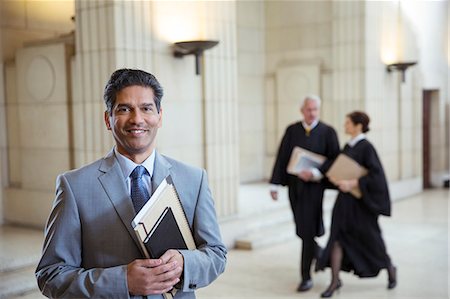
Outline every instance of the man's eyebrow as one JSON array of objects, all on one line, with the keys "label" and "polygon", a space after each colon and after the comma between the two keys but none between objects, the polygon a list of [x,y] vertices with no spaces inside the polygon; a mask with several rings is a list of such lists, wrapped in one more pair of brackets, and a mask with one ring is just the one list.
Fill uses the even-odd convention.
[{"label": "man's eyebrow", "polygon": [[116,107],[130,107],[131,105],[123,103],[119,103],[119,105],[118,103]]},{"label": "man's eyebrow", "polygon": [[155,104],[151,102],[149,103],[144,103],[140,106],[155,106]]}]

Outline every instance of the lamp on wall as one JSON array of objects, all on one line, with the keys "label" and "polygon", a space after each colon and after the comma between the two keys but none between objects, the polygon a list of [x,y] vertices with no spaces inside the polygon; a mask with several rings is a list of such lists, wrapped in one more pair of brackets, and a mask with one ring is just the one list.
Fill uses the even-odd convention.
[{"label": "lamp on wall", "polygon": [[417,64],[417,62],[416,61],[413,61],[409,62],[397,62],[395,63],[387,64],[386,69],[389,72],[391,72],[395,70],[400,71],[401,73],[402,82],[405,82],[405,73],[408,68],[412,66]]},{"label": "lamp on wall", "polygon": [[218,44],[218,41],[208,40],[195,40],[191,41],[186,41],[178,42],[174,43],[174,57],[182,57],[186,55],[191,55],[191,54],[195,55],[195,59],[196,73],[198,76],[200,73],[200,62],[204,51],[208,49],[212,48]]}]

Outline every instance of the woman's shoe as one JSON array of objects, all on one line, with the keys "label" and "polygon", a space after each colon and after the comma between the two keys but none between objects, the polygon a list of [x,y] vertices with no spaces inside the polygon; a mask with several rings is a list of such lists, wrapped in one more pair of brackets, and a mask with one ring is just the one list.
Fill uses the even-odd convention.
[{"label": "woman's shoe", "polygon": [[389,270],[388,271],[388,276],[389,276],[388,280],[388,284],[387,289],[392,289],[396,287],[397,283],[397,269],[395,266],[391,266]]},{"label": "woman's shoe", "polygon": [[332,297],[333,294],[335,290],[339,290],[342,285],[341,279],[340,281],[339,279],[335,287],[333,289],[331,286],[325,291],[321,294],[322,299],[323,298],[327,298]]}]

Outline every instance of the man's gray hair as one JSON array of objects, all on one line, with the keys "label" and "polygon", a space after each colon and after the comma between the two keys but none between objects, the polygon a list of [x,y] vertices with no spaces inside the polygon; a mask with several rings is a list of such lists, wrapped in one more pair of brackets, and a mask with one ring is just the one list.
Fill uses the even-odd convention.
[{"label": "man's gray hair", "polygon": [[315,101],[320,108],[321,104],[321,98],[317,95],[312,94],[305,96],[303,100],[302,99],[300,107],[302,108],[308,100]]}]

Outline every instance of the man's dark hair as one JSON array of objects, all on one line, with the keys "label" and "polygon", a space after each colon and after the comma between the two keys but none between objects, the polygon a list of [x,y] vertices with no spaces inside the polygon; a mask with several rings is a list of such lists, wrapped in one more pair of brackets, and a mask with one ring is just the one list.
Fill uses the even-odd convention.
[{"label": "man's dark hair", "polygon": [[154,99],[158,113],[159,113],[161,105],[161,101],[163,96],[163,90],[161,86],[155,76],[151,74],[141,70],[133,69],[119,69],[113,72],[105,87],[103,96],[106,106],[106,108],[109,114],[112,115],[112,110],[115,104],[117,93],[123,89],[130,86],[137,86],[148,87],[152,89],[154,94]]},{"label": "man's dark hair", "polygon": [[370,120],[369,116],[365,113],[361,111],[354,111],[346,115],[348,116],[354,125],[361,124],[362,126],[362,132],[365,133],[369,131],[369,124]]}]

